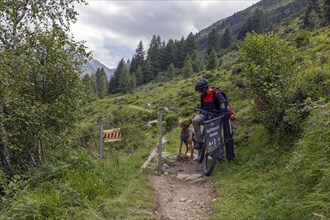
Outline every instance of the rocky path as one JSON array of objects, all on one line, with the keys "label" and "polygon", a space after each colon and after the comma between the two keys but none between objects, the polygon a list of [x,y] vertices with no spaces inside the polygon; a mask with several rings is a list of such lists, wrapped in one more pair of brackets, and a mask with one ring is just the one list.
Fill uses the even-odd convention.
[{"label": "rocky path", "polygon": [[154,213],[153,219],[160,220],[207,220],[213,215],[213,203],[216,199],[217,195],[214,189],[212,177],[206,177],[202,175],[202,165],[195,161],[190,162],[187,158],[181,158],[179,162],[175,156],[167,155],[165,161],[164,168],[162,174],[155,174],[152,179],[153,186],[156,192],[158,205]]}]

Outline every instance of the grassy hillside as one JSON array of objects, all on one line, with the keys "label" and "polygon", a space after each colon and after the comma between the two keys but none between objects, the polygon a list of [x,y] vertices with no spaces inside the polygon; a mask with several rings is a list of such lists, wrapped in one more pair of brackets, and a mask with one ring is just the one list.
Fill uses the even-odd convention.
[{"label": "grassy hillside", "polygon": [[[298,51],[298,71],[288,91],[291,95],[302,99],[298,109],[294,102],[289,110],[284,112],[284,122],[298,128],[295,133],[290,134],[271,132],[264,127],[258,117],[260,112],[256,111],[255,102],[249,88],[239,88],[234,85],[238,79],[248,83],[250,79],[245,76],[242,60],[238,50],[232,50],[221,57],[223,65],[217,70],[200,72],[187,79],[179,75],[172,80],[164,82],[153,82],[137,88],[133,94],[118,95],[86,103],[81,108],[80,120],[65,146],[57,146],[56,150],[48,152],[44,164],[29,171],[23,176],[17,176],[9,181],[0,170],[0,180],[3,186],[0,204],[0,219],[152,219],[152,213],[157,204],[150,180],[153,170],[149,168],[142,174],[138,171],[158,141],[157,125],[147,128],[146,123],[157,118],[157,113],[163,111],[163,119],[164,134],[170,142],[164,149],[176,154],[179,144],[179,135],[178,120],[195,116],[193,109],[199,105],[199,95],[194,90],[194,84],[202,77],[207,78],[210,83],[220,88],[226,93],[237,116],[235,133],[236,161],[229,164],[217,165],[214,173],[216,189],[219,197],[214,206],[216,212],[212,219],[330,219],[330,213],[330,189],[329,91],[330,75],[330,31],[327,27],[313,31],[299,30],[299,19],[289,21],[289,26],[279,28],[279,35],[287,37],[286,41]],[[104,156],[102,160],[98,158],[99,124],[107,128],[121,127],[122,131],[122,141],[104,144]],[[292,135],[289,141],[285,142],[285,137]],[[162,110],[166,107],[170,109],[169,113]],[[273,1],[262,1],[269,4]]]},{"label": "grassy hillside", "polygon": [[[8,199],[2,204],[1,219],[105,219],[113,218],[120,219],[151,219],[152,211],[157,206],[149,178],[153,170],[149,169],[141,175],[139,169],[157,143],[157,127],[148,128],[144,126],[146,121],[155,119],[158,112],[167,106],[172,112],[164,115],[165,134],[170,143],[165,149],[173,153],[177,153],[179,141],[179,130],[176,123],[167,125],[166,119],[171,117],[183,119],[194,116],[193,108],[198,104],[199,96],[193,91],[194,83],[201,77],[206,77],[213,84],[227,92],[238,118],[236,124],[236,149],[237,159],[235,163],[216,166],[214,173],[219,198],[215,205],[216,213],[213,219],[325,219],[329,218],[329,118],[329,104],[318,105],[304,125],[304,133],[293,145],[280,145],[264,127],[255,123],[253,115],[253,102],[246,90],[235,87],[234,82],[244,76],[234,72],[240,65],[236,51],[224,56],[224,63],[220,71],[212,72],[204,71],[187,80],[180,77],[168,82],[154,83],[138,88],[134,94],[112,97],[102,100],[96,100],[84,108],[84,116],[79,124],[75,137],[81,137],[70,143],[83,144],[89,152],[97,152],[99,123],[103,123],[106,127],[119,126],[123,128],[123,141],[111,144],[105,144],[105,159],[101,161],[86,154],[86,150],[68,151],[53,154],[44,165],[32,171],[28,181],[14,180],[6,190]],[[311,45],[311,54],[315,50],[325,50]],[[321,35],[315,34],[312,39],[322,39]]]},{"label": "grassy hillside", "polygon": [[218,21],[206,28],[197,33],[196,37],[200,45],[201,49],[206,49],[207,35],[214,29],[216,30],[222,35],[227,27],[230,30],[233,40],[236,40],[239,32],[244,23],[251,17],[256,9],[261,9],[269,20],[271,24],[275,30],[282,26],[287,26],[287,21],[291,21],[301,16],[307,8],[309,0],[263,0],[253,5],[246,9],[236,13],[233,15],[224,19]]}]

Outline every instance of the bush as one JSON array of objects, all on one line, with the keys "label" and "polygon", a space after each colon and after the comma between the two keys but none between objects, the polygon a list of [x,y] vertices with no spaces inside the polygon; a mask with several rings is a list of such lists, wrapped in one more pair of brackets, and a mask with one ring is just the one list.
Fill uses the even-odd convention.
[{"label": "bush", "polygon": [[175,127],[177,127],[178,123],[178,116],[177,114],[173,114],[171,113],[167,115],[165,119],[166,124],[165,125],[165,129],[168,133],[170,131]]},{"label": "bush", "polygon": [[299,33],[295,40],[296,45],[299,49],[299,47],[307,46],[309,43],[309,38],[307,34],[307,32],[302,32],[300,33]]},{"label": "bush", "polygon": [[301,124],[307,115],[303,108],[302,100],[297,100],[293,95],[298,91],[294,84],[295,78],[298,71],[297,64],[297,50],[284,40],[273,34],[262,35],[252,34],[248,34],[244,42],[240,47],[241,55],[244,62],[244,72],[248,78],[248,86],[253,93],[255,98],[256,109],[257,115],[265,127],[274,132],[277,137],[282,140],[290,139],[297,136],[301,130]]}]

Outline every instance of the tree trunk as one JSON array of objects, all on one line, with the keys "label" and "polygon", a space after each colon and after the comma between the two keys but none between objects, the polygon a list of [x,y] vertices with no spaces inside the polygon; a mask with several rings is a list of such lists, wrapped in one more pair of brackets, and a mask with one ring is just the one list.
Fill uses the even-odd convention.
[{"label": "tree trunk", "polygon": [[[11,168],[10,163],[10,156],[8,148],[8,134],[5,126],[3,125],[1,125],[1,135],[0,150],[1,156],[0,154],[2,166],[9,176],[13,176],[15,174]],[[2,115],[4,114],[3,108],[3,104],[1,99],[0,106],[0,116],[2,119]]]}]

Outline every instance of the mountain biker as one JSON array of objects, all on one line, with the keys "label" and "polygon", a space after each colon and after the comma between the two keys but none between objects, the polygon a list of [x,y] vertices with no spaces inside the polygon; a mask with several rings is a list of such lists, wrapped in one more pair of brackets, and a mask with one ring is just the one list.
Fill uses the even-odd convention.
[{"label": "mountain biker", "polygon": [[[195,91],[200,92],[201,100],[201,105],[199,109],[204,110],[194,117],[193,121],[194,130],[198,144],[195,148],[196,150],[202,149],[204,137],[205,133],[201,133],[201,126],[203,125],[204,121],[209,119],[211,115],[206,113],[208,112],[224,115],[223,121],[224,141],[226,149],[226,157],[228,161],[233,161],[235,156],[234,151],[233,133],[230,127],[230,120],[234,120],[235,116],[232,111],[228,104],[227,98],[225,94],[214,87],[209,85],[207,79],[200,79],[195,86]],[[224,161],[224,150],[223,145],[220,149],[219,161]]]}]

